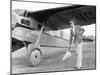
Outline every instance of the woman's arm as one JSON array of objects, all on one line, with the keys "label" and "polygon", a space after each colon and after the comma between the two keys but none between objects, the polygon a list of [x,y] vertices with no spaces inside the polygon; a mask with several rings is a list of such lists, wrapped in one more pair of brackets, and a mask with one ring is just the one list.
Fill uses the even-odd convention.
[{"label": "woman's arm", "polygon": [[71,28],[70,31],[70,36],[69,45],[71,45],[73,39],[72,30]]},{"label": "woman's arm", "polygon": [[80,30],[82,34],[85,32],[85,29],[81,27],[80,26]]}]

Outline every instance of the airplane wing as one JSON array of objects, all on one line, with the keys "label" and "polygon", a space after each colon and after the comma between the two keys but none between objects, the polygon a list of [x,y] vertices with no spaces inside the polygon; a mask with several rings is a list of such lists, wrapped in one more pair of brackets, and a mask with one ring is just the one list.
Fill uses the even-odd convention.
[{"label": "airplane wing", "polygon": [[58,30],[65,29],[70,27],[69,24],[69,20],[73,18],[78,22],[76,23],[82,26],[87,25],[88,25],[96,23],[96,6],[79,5],[72,5],[74,6],[69,6],[57,8],[50,9],[33,12],[35,11],[32,12],[29,12],[28,15],[29,16],[33,18],[40,23],[45,25],[49,27],[53,30]]}]

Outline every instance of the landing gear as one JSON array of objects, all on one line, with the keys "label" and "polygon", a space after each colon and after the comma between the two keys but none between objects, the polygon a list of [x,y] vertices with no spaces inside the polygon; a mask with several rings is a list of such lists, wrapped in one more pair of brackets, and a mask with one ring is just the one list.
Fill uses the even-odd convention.
[{"label": "landing gear", "polygon": [[42,53],[40,49],[39,48],[40,39],[44,28],[44,26],[42,26],[42,27],[39,34],[37,39],[35,45],[33,44],[29,44],[28,47],[25,45],[25,42],[24,44],[26,48],[27,52],[27,53],[28,57],[27,55],[29,65],[34,66],[36,66],[41,62],[42,58]]}]

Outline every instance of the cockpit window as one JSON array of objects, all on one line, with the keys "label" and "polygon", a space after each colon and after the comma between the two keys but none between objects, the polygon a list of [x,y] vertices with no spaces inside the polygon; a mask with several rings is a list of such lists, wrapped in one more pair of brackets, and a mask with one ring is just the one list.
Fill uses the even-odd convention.
[{"label": "cockpit window", "polygon": [[30,21],[25,19],[21,19],[21,23],[26,25],[29,26],[30,26]]},{"label": "cockpit window", "polygon": [[40,24],[38,24],[38,30],[41,30],[42,25]]}]

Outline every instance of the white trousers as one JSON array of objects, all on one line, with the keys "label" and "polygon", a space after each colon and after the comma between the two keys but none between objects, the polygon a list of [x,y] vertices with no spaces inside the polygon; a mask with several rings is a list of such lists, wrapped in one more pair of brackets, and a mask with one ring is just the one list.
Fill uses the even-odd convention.
[{"label": "white trousers", "polygon": [[75,44],[76,52],[76,67],[80,68],[81,66],[82,68],[82,50],[83,42],[81,43]]}]

